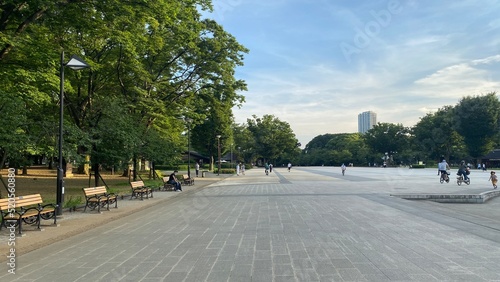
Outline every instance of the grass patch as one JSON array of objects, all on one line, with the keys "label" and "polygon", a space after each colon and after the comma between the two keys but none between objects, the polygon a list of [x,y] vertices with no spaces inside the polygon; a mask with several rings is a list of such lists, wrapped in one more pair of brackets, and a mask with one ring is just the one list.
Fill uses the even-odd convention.
[{"label": "grass patch", "polygon": [[[50,174],[48,169],[35,170],[30,168],[29,175],[17,175],[15,178],[15,195],[18,196],[34,194],[41,194],[44,203],[56,203],[57,178],[55,173]],[[94,178],[89,182],[89,177],[85,176],[75,175],[74,177],[64,178],[64,206],[69,208],[80,205],[85,203],[84,194],[81,188],[92,187],[95,185]],[[124,177],[117,175],[101,175],[108,186],[110,192],[120,195],[130,195],[131,190],[128,177]],[[146,185],[153,187],[159,187],[162,183],[161,179],[153,180],[148,179],[148,173],[140,174]],[[3,198],[7,197],[8,193],[5,187],[0,182],[0,196]],[[7,170],[1,171],[3,180],[7,181]],[[99,185],[104,185],[101,180]]]}]

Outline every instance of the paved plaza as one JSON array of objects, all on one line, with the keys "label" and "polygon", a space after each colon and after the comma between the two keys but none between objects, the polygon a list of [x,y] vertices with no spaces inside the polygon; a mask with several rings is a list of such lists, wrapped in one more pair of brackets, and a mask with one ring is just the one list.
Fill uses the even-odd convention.
[{"label": "paved plaza", "polygon": [[[286,168],[277,168],[267,177],[262,169],[248,170],[245,175],[227,177],[202,188],[193,187],[179,193],[171,192],[155,193],[155,200],[162,199],[159,203],[76,235],[16,257],[16,275],[8,274],[5,261],[0,268],[0,281],[192,281],[396,281],[500,281],[500,198],[495,198],[483,204],[446,204],[429,201],[411,201],[392,196],[398,194],[478,194],[490,190],[489,172],[471,171],[471,185],[459,186],[454,182],[440,184],[436,169],[380,168],[348,168],[344,177],[339,167],[293,167],[290,173]],[[43,233],[47,234],[61,227],[47,228]],[[90,215],[99,217],[111,212]],[[140,204],[149,204],[147,199]]]}]

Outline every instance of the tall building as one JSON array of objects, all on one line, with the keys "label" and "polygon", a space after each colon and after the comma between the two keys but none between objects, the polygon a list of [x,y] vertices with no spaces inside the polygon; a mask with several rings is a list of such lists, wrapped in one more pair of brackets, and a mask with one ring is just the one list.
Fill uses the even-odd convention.
[{"label": "tall building", "polygon": [[367,132],[368,130],[372,129],[375,124],[377,123],[376,118],[376,113],[375,113],[371,111],[367,111],[362,113],[358,114],[358,132],[363,134]]}]

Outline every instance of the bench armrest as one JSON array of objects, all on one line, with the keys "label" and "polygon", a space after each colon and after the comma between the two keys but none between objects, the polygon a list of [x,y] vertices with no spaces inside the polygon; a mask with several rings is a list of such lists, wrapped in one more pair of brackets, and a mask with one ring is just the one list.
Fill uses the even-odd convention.
[{"label": "bench armrest", "polygon": [[57,204],[49,203],[50,204],[41,205],[41,210],[45,209],[47,207],[51,207],[55,209],[59,208],[58,207],[58,206]]},{"label": "bench armrest", "polygon": [[27,208],[21,207],[21,209],[20,209],[18,214],[21,215],[25,214],[26,213],[31,210],[36,210],[38,212],[42,210],[43,208],[39,203],[37,207],[31,207]]}]

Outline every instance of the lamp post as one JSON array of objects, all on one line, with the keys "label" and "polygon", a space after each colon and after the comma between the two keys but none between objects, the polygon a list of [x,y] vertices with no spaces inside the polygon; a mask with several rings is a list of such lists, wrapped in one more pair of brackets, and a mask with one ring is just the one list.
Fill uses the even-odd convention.
[{"label": "lamp post", "polygon": [[56,199],[57,209],[57,215],[62,215],[62,211],[64,199],[64,179],[63,158],[62,154],[63,136],[64,93],[64,69],[66,66],[74,70],[78,70],[90,67],[84,60],[75,55],[71,57],[68,63],[64,63],[64,51],[62,51],[60,61],[60,93],[59,97],[60,101],[59,122],[59,131],[58,154],[57,183]]},{"label": "lamp post", "polygon": [[[238,147],[238,152],[237,161],[241,161],[242,157],[241,156],[241,147]],[[244,157],[243,159],[243,164],[244,162]]]},{"label": "lamp post", "polygon": [[217,175],[221,174],[220,173],[221,167],[221,154],[220,141],[221,135],[218,135],[216,136],[218,140],[218,171]]},{"label": "lamp post", "polygon": [[192,119],[188,118],[186,118],[186,121],[188,125],[188,176],[191,180],[190,171],[190,130]]}]

